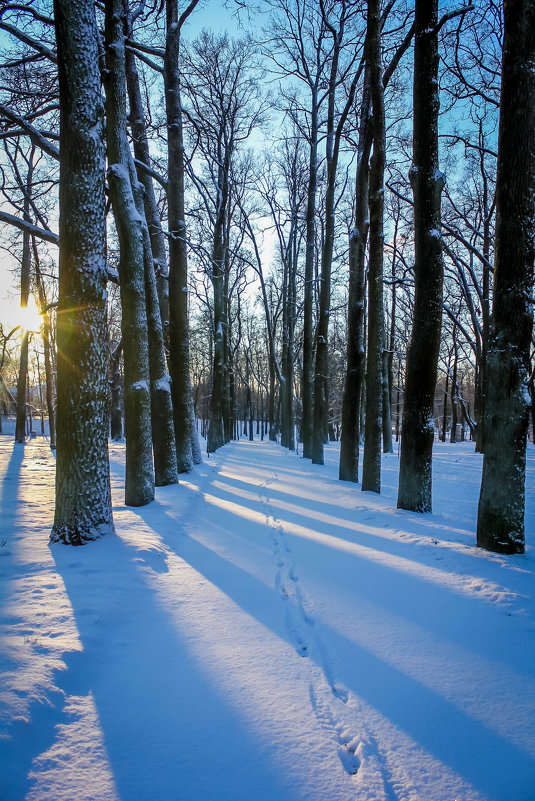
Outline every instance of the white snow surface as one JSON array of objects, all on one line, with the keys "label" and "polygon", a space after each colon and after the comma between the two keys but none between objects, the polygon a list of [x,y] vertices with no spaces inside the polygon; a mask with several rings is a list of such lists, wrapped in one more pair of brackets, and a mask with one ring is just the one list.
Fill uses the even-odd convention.
[{"label": "white snow surface", "polygon": [[79,548],[47,544],[53,513],[54,457],[41,437],[19,446],[0,435],[0,593],[1,597],[0,794],[2,801],[425,801],[534,801],[535,789],[535,447],[528,446],[526,529],[528,546],[525,555],[500,556],[475,548],[475,524],[482,462],[470,443],[435,445],[433,515],[396,510],[398,455],[383,456],[382,496],[361,492],[360,486],[337,480],[338,446],[325,447],[326,465],[317,467],[272,443],[240,441],[223,447],[175,486],[158,488],[155,502],[138,509],[124,507],[124,444],[110,444],[116,533]]}]

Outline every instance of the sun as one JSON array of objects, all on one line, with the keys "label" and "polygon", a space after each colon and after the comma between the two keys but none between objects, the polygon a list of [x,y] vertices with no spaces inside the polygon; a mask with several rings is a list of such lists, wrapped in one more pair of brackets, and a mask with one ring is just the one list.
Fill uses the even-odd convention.
[{"label": "sun", "polygon": [[20,325],[24,331],[33,332],[40,332],[43,321],[42,315],[39,312],[34,297],[30,294],[26,308],[21,307],[19,314]]}]

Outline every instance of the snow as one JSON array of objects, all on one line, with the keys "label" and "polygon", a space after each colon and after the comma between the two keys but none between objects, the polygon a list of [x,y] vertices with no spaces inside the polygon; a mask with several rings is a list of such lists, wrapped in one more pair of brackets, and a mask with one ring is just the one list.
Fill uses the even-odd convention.
[{"label": "snow", "polygon": [[167,374],[160,378],[155,381],[155,386],[157,390],[167,392],[171,391],[170,383],[171,381],[170,376]]},{"label": "snow", "polygon": [[53,513],[54,458],[42,437],[14,447],[11,436],[0,435],[0,596],[2,600],[0,667],[0,798],[4,801],[175,801],[395,801],[532,801],[535,796],[535,558],[535,447],[528,446],[526,555],[502,556],[476,549],[474,532],[482,462],[470,443],[436,444],[433,469],[434,514],[424,516],[396,509],[398,454],[383,456],[381,497],[337,479],[338,446],[325,446],[325,466],[313,465],[269,442],[237,442],[220,449],[176,486],[158,488],[153,504],[135,509],[124,506],[124,444],[109,443],[116,533],[79,548],[47,544]]},{"label": "snow", "polygon": [[149,392],[149,386],[147,380],[140,380],[132,383],[129,388],[131,392]]}]

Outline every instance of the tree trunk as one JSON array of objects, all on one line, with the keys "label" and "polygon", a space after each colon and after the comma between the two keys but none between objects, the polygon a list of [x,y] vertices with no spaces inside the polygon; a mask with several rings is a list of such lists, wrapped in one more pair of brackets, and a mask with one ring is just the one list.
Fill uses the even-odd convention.
[{"label": "tree trunk", "polygon": [[223,276],[218,265],[214,262],[214,272],[212,279],[214,298],[214,354],[212,376],[212,389],[210,407],[207,447],[208,453],[214,452],[225,443],[224,414],[223,404],[225,392],[225,380],[223,314]]},{"label": "tree trunk", "polygon": [[179,21],[177,0],[166,0],[167,32],[164,74],[168,133],[168,222],[170,235],[169,242],[169,366],[171,378],[177,462],[179,473],[190,472],[200,455],[197,431],[194,421],[190,366],[188,315],[188,282],[187,239],[185,219],[184,184],[184,154],[182,113],[180,89],[179,56],[180,34],[183,17]]},{"label": "tree trunk", "polygon": [[[217,183],[217,205],[213,239],[211,263],[212,267],[213,305],[213,356],[212,387],[207,445],[208,453],[213,452],[228,441],[227,374],[227,354],[226,331],[228,320],[228,312],[226,299],[227,252],[227,241],[226,234],[229,186],[230,154],[226,148],[223,159],[219,161]],[[219,148],[224,148],[221,142]]]},{"label": "tree trunk", "polygon": [[[487,391],[487,368],[486,370],[490,319],[490,289],[491,277],[490,256],[492,243],[491,234],[491,215],[489,199],[488,181],[484,166],[484,153],[482,149],[481,158],[481,171],[483,179],[483,211],[484,215],[483,228],[483,272],[481,306],[482,315],[481,352],[477,372],[476,408],[475,413],[477,425],[476,430],[476,452],[484,452],[484,444],[485,440],[484,429],[485,407]],[[480,138],[482,138],[482,125],[480,121]],[[471,261],[474,254],[470,254]]]},{"label": "tree trunk", "polygon": [[[170,380],[167,370],[165,355],[163,332],[149,231],[144,217],[143,201],[140,191],[134,191],[136,206],[142,219],[144,252],[145,294],[147,318],[149,358],[152,441],[153,446],[155,482],[156,486],[165,486],[177,483],[178,479],[177,458]],[[141,184],[137,184],[137,190],[142,189]]]},{"label": "tree trunk", "polygon": [[[145,216],[149,232],[156,279],[161,322],[165,337],[168,333],[169,317],[169,296],[167,259],[164,234],[162,229],[161,220],[154,189],[152,177],[142,168],[137,168],[138,179],[144,187],[143,201]],[[129,121],[132,133],[132,140],[135,158],[147,166],[152,167],[145,119],[146,115],[143,104],[135,55],[132,50],[127,49],[125,53],[125,62],[127,86],[129,102]],[[132,36],[132,24],[128,0],[124,0],[127,25],[128,36]]]},{"label": "tree trunk", "polygon": [[527,389],[529,377],[529,353],[533,324],[532,299],[535,251],[535,73],[533,67],[535,60],[535,4],[530,0],[511,0],[504,5],[504,37],[497,177],[497,211],[493,305],[488,347],[487,366],[488,391],[485,406],[483,471],[477,523],[477,544],[489,550],[504,553],[524,553],[525,461],[529,406]]},{"label": "tree trunk", "polygon": [[368,0],[368,13],[367,53],[370,65],[370,80],[373,114],[372,122],[373,134],[373,153],[370,169],[369,207],[370,213],[368,276],[368,337],[366,383],[366,414],[362,490],[381,492],[381,446],[383,403],[382,370],[384,345],[383,289],[384,209],[385,125],[383,87],[381,77],[381,45],[379,0]]},{"label": "tree trunk", "polygon": [[453,348],[454,352],[453,361],[452,379],[451,384],[452,387],[451,396],[452,419],[451,424],[450,443],[457,443],[457,426],[458,422],[457,405],[457,398],[458,392],[457,381],[458,351],[456,339],[456,331],[454,325],[453,338]]},{"label": "tree trunk", "polygon": [[[178,479],[173,420],[173,407],[165,357],[164,336],[164,324],[168,318],[168,289],[158,291],[158,284],[167,286],[167,269],[165,244],[151,177],[138,167],[137,174],[141,191],[133,186],[136,205],[143,222],[145,285],[145,293],[147,313],[150,376],[151,382],[151,420],[154,457],[155,485],[163,486],[175,483]],[[135,155],[138,160],[150,166],[150,158],[143,107],[135,58],[133,52],[128,49],[125,53],[125,67],[130,109],[130,120]],[[126,18],[127,32],[131,34],[131,22],[127,0],[123,0]]]},{"label": "tree trunk", "polygon": [[327,135],[327,181],[325,205],[325,228],[322,252],[318,322],[316,332],[316,353],[314,377],[314,394],[312,448],[310,454],[313,464],[324,464],[323,448],[325,437],[325,420],[327,405],[326,383],[328,379],[328,328],[330,312],[331,280],[331,268],[334,243],[335,223],[335,188],[337,161],[332,152],[332,143],[334,119],[334,96],[332,100],[333,112],[333,120]]},{"label": "tree trunk", "polygon": [[392,430],[392,406],[393,384],[393,362],[395,343],[397,297],[396,294],[396,270],[397,248],[397,235],[398,231],[399,217],[396,216],[394,224],[393,249],[391,267],[391,285],[392,299],[391,304],[390,327],[387,349],[384,353],[383,360],[383,453],[389,453],[393,452]]},{"label": "tree trunk", "polygon": [[120,372],[120,363],[122,352],[122,339],[111,353],[110,363],[111,373],[111,421],[110,432],[112,441],[122,441],[123,437],[123,405],[122,400],[123,396],[122,387],[122,382]]},{"label": "tree trunk", "polygon": [[355,226],[350,236],[349,251],[348,322],[347,331],[347,366],[342,405],[342,424],[339,472],[339,480],[358,482],[361,397],[364,378],[365,352],[364,320],[365,314],[365,255],[368,230],[368,202],[369,158],[372,141],[370,121],[371,95],[369,76],[369,66],[365,68],[363,96],[361,104],[356,182],[356,201]]},{"label": "tree trunk", "polygon": [[444,444],[446,441],[447,418],[448,402],[449,375],[450,357],[449,355],[448,360],[445,382],[442,425],[441,440]]},{"label": "tree trunk", "polygon": [[313,321],[315,235],[315,218],[317,183],[318,161],[317,151],[318,145],[318,117],[317,88],[312,91],[310,139],[309,168],[306,217],[305,267],[304,286],[303,327],[303,364],[301,388],[302,405],[301,428],[301,437],[303,444],[303,458],[312,458],[313,418],[313,372],[314,350]]},{"label": "tree trunk", "polygon": [[56,487],[55,515],[51,541],[78,545],[113,531],[108,454],[108,418],[106,292],[104,167],[103,112],[98,64],[98,46],[99,38],[93,0],[54,0],[60,99],[60,236],[57,380],[58,397]]},{"label": "tree trunk", "polygon": [[[283,371],[284,381],[281,387],[281,409],[283,440],[282,444],[290,450],[295,450],[295,443],[293,401],[295,342],[296,296],[297,239],[297,214],[294,209],[285,262],[286,266],[286,293],[284,305],[284,362]],[[294,184],[294,200],[297,191]]]},{"label": "tree trunk", "polygon": [[[24,327],[22,334],[17,390],[15,442],[24,443],[26,435],[26,417],[28,364],[29,342],[29,331]],[[23,234],[23,244],[21,270],[21,309],[27,309],[30,292],[31,263],[30,235],[26,230]],[[29,216],[31,188],[33,177],[33,148],[32,156],[29,163],[26,184],[26,191],[24,199],[24,219],[29,222]]]},{"label": "tree trunk", "polygon": [[47,301],[43,279],[41,274],[37,247],[35,241],[33,241],[33,249],[36,272],[40,308],[43,318],[42,333],[44,356],[46,391],[46,400],[49,423],[49,439],[51,451],[56,449],[56,424],[54,402],[53,373],[51,359],[51,349],[50,334],[51,328],[49,311],[47,309]]},{"label": "tree trunk", "polygon": [[120,280],[122,319],[121,323],[124,360],[124,389],[126,458],[125,504],[141,507],[154,499],[154,479],[152,455],[150,378],[145,287],[145,268],[143,220],[135,203],[133,184],[137,179],[126,135],[126,81],[124,51],[124,38],[125,20],[122,0],[106,0],[105,44],[106,48],[106,121],[109,189],[120,246],[119,274]]},{"label": "tree trunk", "polygon": [[393,452],[392,435],[391,389],[392,384],[391,380],[392,374],[391,366],[390,351],[383,351],[382,370],[382,397],[383,403],[382,426],[383,453],[389,453]]},{"label": "tree trunk", "polygon": [[415,254],[414,276],[415,280],[414,314],[411,337],[407,351],[405,392],[403,410],[398,507],[419,512],[430,512],[432,508],[432,451],[434,435],[433,413],[442,317],[443,273],[441,230],[441,195],[444,179],[438,168],[438,114],[439,110],[438,73],[439,63],[437,25],[438,0],[416,0],[413,105],[414,110],[413,135],[413,160],[410,175],[414,198]]}]

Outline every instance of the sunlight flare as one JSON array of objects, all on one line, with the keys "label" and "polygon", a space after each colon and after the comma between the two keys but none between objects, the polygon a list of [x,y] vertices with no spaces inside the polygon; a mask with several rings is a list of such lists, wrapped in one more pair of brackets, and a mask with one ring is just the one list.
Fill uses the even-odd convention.
[{"label": "sunlight flare", "polygon": [[28,303],[26,307],[21,307],[19,319],[23,332],[34,333],[39,333],[43,322],[43,317],[37,306],[34,296],[30,294],[28,299]]}]

